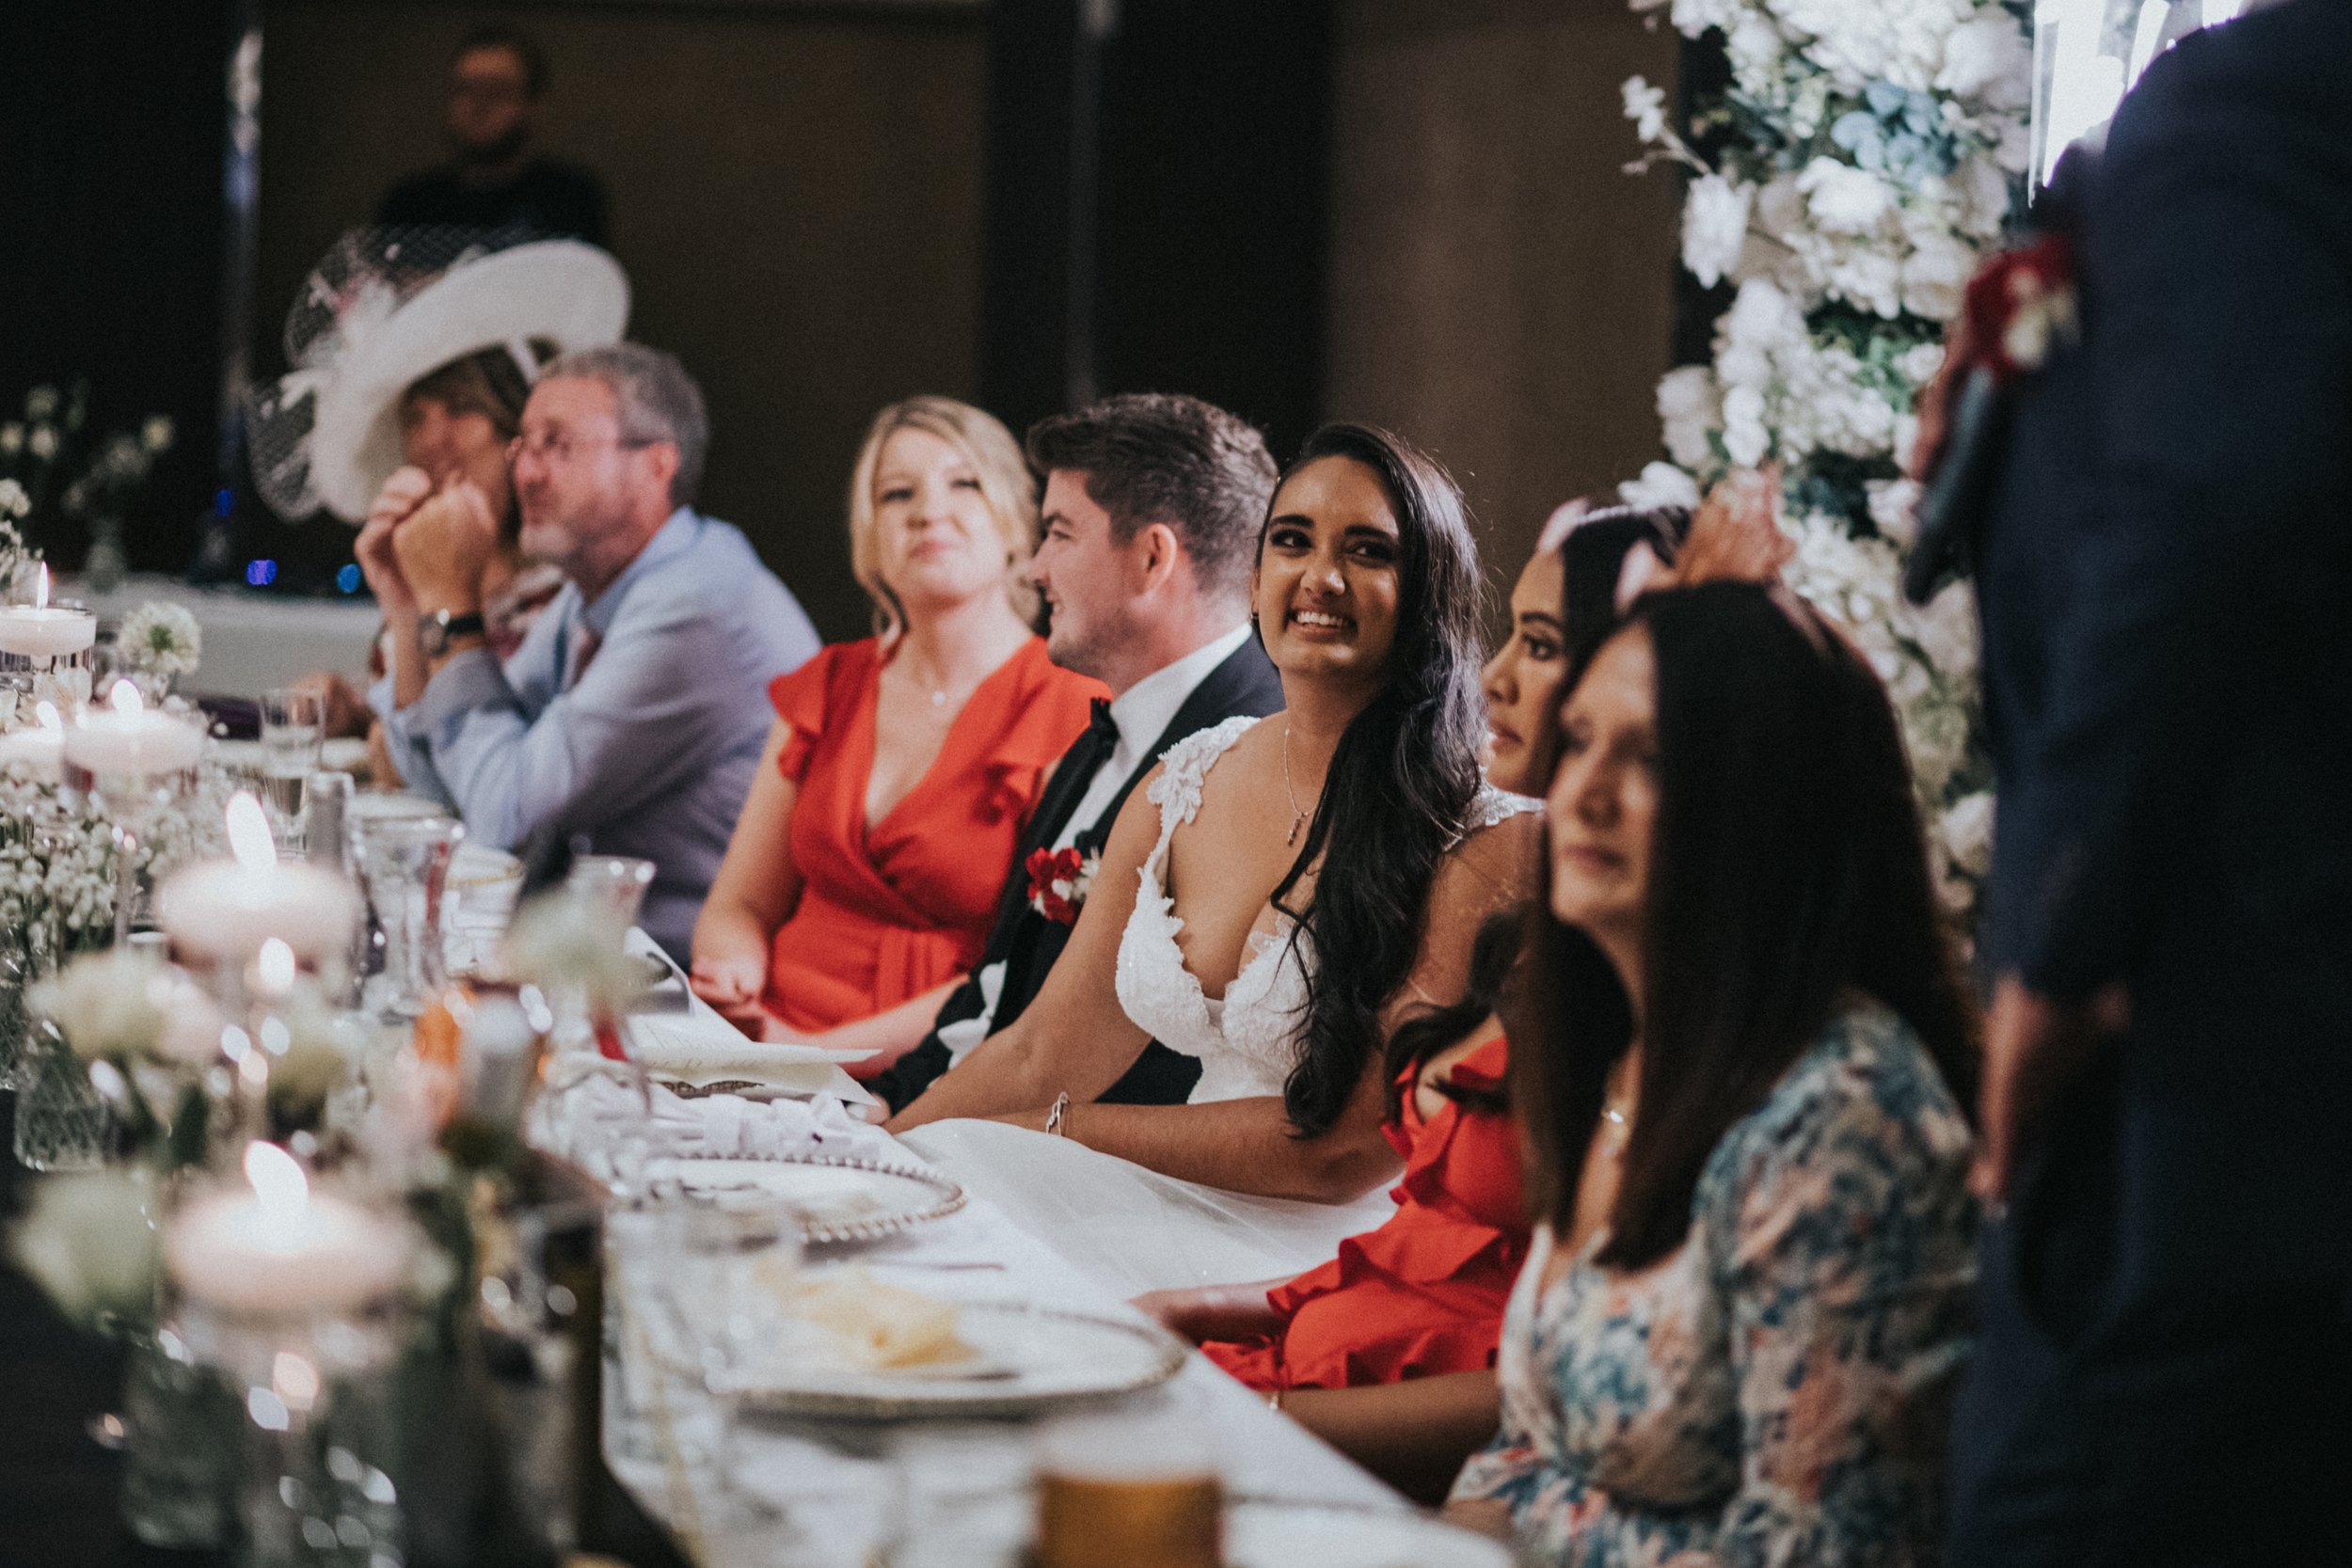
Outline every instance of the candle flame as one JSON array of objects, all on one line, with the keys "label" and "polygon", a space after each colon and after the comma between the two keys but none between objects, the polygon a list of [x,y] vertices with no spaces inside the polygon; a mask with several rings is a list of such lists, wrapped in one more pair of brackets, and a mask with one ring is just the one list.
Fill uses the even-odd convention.
[{"label": "candle flame", "polygon": [[240,865],[249,870],[263,870],[277,865],[278,855],[263,810],[252,793],[239,789],[230,799],[226,810],[227,832],[232,856]]},{"label": "candle flame", "polygon": [[45,562],[39,565],[35,581],[34,609],[44,609],[48,606],[51,589],[50,569]]},{"label": "candle flame", "polygon": [[54,735],[61,734],[63,727],[61,717],[57,708],[53,703],[45,700],[37,704],[36,714],[39,726],[43,732]]},{"label": "candle flame", "polygon": [[143,710],[143,704],[136,687],[127,679],[118,679],[109,691],[108,700],[110,705],[119,714],[135,714]]},{"label": "candle flame", "polygon": [[291,1236],[300,1224],[308,1203],[308,1180],[294,1157],[278,1146],[258,1140],[248,1144],[243,1161],[246,1176],[253,1188],[265,1223],[272,1229]]},{"label": "candle flame", "polygon": [[[274,994],[281,994],[291,990],[294,983],[297,968],[295,957],[289,944],[280,939],[273,937],[264,941],[257,957],[257,973],[261,988]],[[264,1029],[277,1019],[264,1022]]]}]

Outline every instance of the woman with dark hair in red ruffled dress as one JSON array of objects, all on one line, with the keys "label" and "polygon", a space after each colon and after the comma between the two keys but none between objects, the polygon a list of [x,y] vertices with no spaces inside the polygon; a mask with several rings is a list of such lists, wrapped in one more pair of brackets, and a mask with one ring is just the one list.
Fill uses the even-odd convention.
[{"label": "woman with dark hair in red ruffled dress", "polygon": [[1057,760],[1086,727],[1101,684],[1054,665],[1026,622],[1035,598],[1024,574],[1039,528],[1034,483],[1013,436],[982,410],[928,396],[891,405],[876,419],[853,473],[850,504],[852,567],[876,604],[879,636],[829,647],[770,688],[778,717],[763,762],[694,931],[692,989],[753,1037],[872,1052],[852,1072],[875,1073],[922,1039],[944,1000],[981,955],[1021,834]]},{"label": "woman with dark hair in red ruffled dress", "polygon": [[[1531,1240],[1520,1187],[1520,1141],[1504,1093],[1509,1046],[1491,1012],[1518,947],[1518,921],[1504,915],[1480,933],[1463,1002],[1400,1025],[1391,1041],[1391,1110],[1384,1131],[1406,1163],[1393,1216],[1376,1230],[1343,1241],[1335,1259],[1293,1280],[1152,1292],[1137,1302],[1302,1424],[1411,1496],[1440,1498],[1463,1461],[1491,1438],[1499,1418],[1494,1365],[1504,1311]],[[1512,594],[1513,633],[1484,673],[1492,740],[1486,777],[1497,788],[1539,795],[1557,759],[1556,706],[1569,678],[1616,625],[1618,598],[1635,592],[1647,572],[1672,560],[1689,521],[1680,509],[1570,508],[1555,514]]]}]

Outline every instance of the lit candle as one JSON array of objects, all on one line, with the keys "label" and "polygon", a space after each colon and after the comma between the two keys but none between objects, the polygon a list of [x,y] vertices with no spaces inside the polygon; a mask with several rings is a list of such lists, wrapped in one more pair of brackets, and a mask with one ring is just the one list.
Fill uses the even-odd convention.
[{"label": "lit candle", "polygon": [[203,736],[198,727],[161,713],[146,711],[135,689],[129,681],[117,681],[109,699],[111,711],[91,711],[65,733],[62,756],[67,767],[88,774],[118,777],[146,777],[183,771],[195,768],[202,752]]},{"label": "lit candle", "polygon": [[248,1190],[226,1190],[194,1200],[171,1226],[165,1240],[166,1259],[183,1293],[191,1301],[240,1315],[288,1317],[348,1313],[394,1294],[404,1275],[407,1249],[403,1227],[330,1194],[313,1194],[299,1164],[282,1148],[258,1140],[247,1145],[243,1162]]},{"label": "lit candle", "polygon": [[344,879],[316,864],[279,862],[262,807],[251,794],[239,790],[229,802],[226,820],[232,859],[206,861],[176,872],[155,892],[156,921],[183,954],[242,962],[259,958],[271,942],[280,942],[295,958],[312,961],[347,952],[358,915],[357,897]]},{"label": "lit candle", "polygon": [[40,782],[56,783],[62,777],[64,728],[56,706],[46,700],[37,705],[38,726],[0,736],[0,765],[17,764]]},{"label": "lit candle", "polygon": [[38,568],[34,604],[0,606],[0,652],[43,660],[79,654],[91,647],[96,638],[97,618],[87,610],[49,607],[49,569],[44,562]]}]

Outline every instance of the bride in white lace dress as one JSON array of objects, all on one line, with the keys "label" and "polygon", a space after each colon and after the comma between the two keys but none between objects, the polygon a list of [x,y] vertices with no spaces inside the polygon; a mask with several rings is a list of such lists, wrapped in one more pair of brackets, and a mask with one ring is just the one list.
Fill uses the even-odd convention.
[{"label": "bride in white lace dress", "polygon": [[[1480,923],[1523,896],[1534,866],[1534,804],[1486,788],[1478,777],[1478,566],[1457,492],[1439,467],[1392,436],[1337,425],[1314,436],[1278,488],[1256,561],[1252,597],[1262,636],[1284,683],[1287,711],[1263,721],[1237,720],[1182,741],[1120,813],[1069,942],[1031,1007],[940,1080],[892,1124],[907,1142],[1111,1288],[1129,1292],[1295,1273],[1385,1218],[1398,1158],[1384,1134],[1386,1036],[1412,1011],[1458,999]],[[1096,1103],[1152,1038],[1203,1064],[1189,1103],[1175,1107]]]}]

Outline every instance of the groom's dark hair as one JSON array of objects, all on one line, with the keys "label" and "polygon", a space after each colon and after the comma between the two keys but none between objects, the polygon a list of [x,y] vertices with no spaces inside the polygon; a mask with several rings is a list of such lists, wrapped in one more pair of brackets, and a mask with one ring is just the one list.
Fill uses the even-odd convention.
[{"label": "groom's dark hair", "polygon": [[1026,437],[1026,454],[1041,479],[1055,468],[1080,473],[1087,495],[1108,514],[1114,536],[1123,544],[1150,523],[1164,523],[1179,536],[1201,588],[1212,594],[1243,594],[1253,564],[1257,536],[1277,480],[1277,467],[1261,433],[1245,420],[1197,397],[1148,392],[1107,397],[1075,412],[1049,417],[1032,427]]}]

